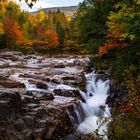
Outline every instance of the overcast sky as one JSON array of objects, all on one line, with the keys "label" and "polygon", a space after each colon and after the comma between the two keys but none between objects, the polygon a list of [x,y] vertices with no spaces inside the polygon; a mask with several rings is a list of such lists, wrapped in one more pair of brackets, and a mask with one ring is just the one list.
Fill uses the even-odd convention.
[{"label": "overcast sky", "polygon": [[37,0],[37,1],[32,8],[32,9],[28,7],[26,3],[22,0],[20,3],[19,0],[14,0],[18,3],[16,4],[19,4],[23,10],[26,10],[31,12],[34,11],[38,10],[40,8],[54,7],[65,6],[74,6],[80,4],[78,3],[84,1],[82,0],[38,0],[40,1]]}]

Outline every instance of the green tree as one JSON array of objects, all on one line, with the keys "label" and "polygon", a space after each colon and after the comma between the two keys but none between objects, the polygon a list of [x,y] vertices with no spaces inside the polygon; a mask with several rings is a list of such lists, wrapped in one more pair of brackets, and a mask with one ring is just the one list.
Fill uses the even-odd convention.
[{"label": "green tree", "polygon": [[76,14],[76,19],[78,23],[78,31],[80,36],[79,37],[81,40],[83,45],[84,43],[85,45],[89,51],[93,53],[97,53],[98,51],[99,46],[106,40],[105,35],[107,28],[106,24],[107,18],[108,15],[113,6],[116,2],[117,1],[103,0],[104,1],[98,0],[84,0],[79,6],[79,8]]}]

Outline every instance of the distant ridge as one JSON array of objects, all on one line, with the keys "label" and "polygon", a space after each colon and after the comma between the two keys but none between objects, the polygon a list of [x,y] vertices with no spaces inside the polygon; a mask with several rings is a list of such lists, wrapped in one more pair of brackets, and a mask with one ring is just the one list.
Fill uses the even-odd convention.
[{"label": "distant ridge", "polygon": [[57,7],[45,8],[44,8],[34,12],[31,12],[31,16],[32,14],[33,16],[37,14],[36,13],[40,11],[43,11],[47,14],[49,11],[54,12],[52,11],[57,11],[58,9],[62,12],[64,12],[64,14],[68,17],[72,17],[78,8],[78,6],[65,6],[61,7]]}]

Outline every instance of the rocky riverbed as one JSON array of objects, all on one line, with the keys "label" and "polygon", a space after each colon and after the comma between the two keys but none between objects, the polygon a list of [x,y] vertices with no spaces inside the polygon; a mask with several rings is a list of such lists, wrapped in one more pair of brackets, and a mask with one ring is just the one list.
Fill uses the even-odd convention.
[{"label": "rocky riverbed", "polygon": [[[107,131],[107,124],[100,124],[98,118],[109,117],[110,112],[108,106],[104,103],[106,103],[106,99],[109,94],[109,81],[106,75],[102,74],[95,74],[90,66],[90,62],[89,57],[85,57],[80,56],[74,57],[73,56],[57,58],[49,58],[45,56],[26,55],[26,56],[18,52],[1,52],[0,55],[0,140],[62,140],[60,139],[68,140],[72,140],[81,139],[85,140],[85,138],[80,136],[81,134],[83,135],[94,133],[98,128],[98,133],[104,136],[104,140],[107,140],[106,129]],[[80,135],[76,138],[75,134]]]},{"label": "rocky riverbed", "polygon": [[64,58],[48,58],[44,56],[40,56],[30,55],[26,56],[18,52],[1,52],[0,55],[0,140],[30,140],[34,139],[39,140],[43,140],[47,139],[53,140],[57,140],[61,139],[68,134],[75,130],[73,123],[72,123],[68,114],[68,110],[72,109],[74,104],[78,103],[82,99],[80,92],[85,90],[85,77],[84,73],[89,67],[89,58],[84,58],[80,57],[74,58],[70,57]]}]

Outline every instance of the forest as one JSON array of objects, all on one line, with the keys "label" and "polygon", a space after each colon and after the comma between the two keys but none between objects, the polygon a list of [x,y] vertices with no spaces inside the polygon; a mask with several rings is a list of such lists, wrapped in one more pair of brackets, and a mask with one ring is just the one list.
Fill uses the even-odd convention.
[{"label": "forest", "polygon": [[[90,55],[90,65],[95,68],[96,71],[103,71],[111,68],[111,74],[109,74],[110,79],[115,79],[112,84],[114,89],[116,90],[111,92],[117,92],[110,106],[111,108],[111,114],[114,120],[109,124],[108,135],[109,140],[136,140],[140,139],[140,99],[140,0],[85,0],[81,3],[80,3],[76,12],[73,17],[68,18],[65,14],[58,9],[56,12],[49,11],[47,15],[43,10],[39,10],[35,15],[25,11],[22,11],[18,5],[11,1],[9,2],[1,0],[0,5],[0,51],[19,51],[25,54],[39,54],[44,55],[48,54],[50,56],[58,54],[64,55]],[[123,92],[123,95],[118,93]]]}]

